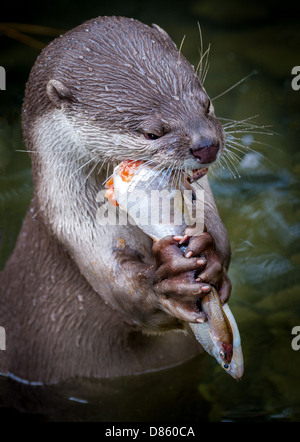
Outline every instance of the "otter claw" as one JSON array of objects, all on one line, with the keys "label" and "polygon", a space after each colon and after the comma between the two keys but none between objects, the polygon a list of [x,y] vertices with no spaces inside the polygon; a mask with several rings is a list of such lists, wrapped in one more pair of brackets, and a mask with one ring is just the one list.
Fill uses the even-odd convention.
[{"label": "otter claw", "polygon": [[182,240],[183,236],[174,236],[173,239],[177,241],[178,241]]},{"label": "otter claw", "polygon": [[188,235],[184,235],[180,241],[179,240],[179,244],[183,244],[188,238]]}]

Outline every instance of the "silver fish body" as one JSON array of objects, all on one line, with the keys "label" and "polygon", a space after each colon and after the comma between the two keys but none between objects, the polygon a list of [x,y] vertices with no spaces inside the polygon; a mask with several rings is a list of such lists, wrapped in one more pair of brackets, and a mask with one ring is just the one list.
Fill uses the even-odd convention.
[{"label": "silver fish body", "polygon": [[[137,168],[130,181],[124,181],[120,172],[120,167],[118,166],[114,169],[113,179],[116,199],[121,209],[126,211],[134,223],[140,227],[144,232],[155,240],[162,238],[169,235],[181,235],[192,221],[189,215],[188,205],[192,206],[192,194],[193,190],[187,181],[183,183],[182,180],[174,180],[170,172],[164,169],[158,170],[146,166]],[[166,204],[168,198],[170,205]]]},{"label": "silver fish body", "polygon": [[228,304],[224,304],[222,307],[230,323],[233,335],[233,355],[230,364],[226,364],[220,355],[219,347],[216,345],[209,322],[207,321],[203,323],[188,323],[198,341],[207,353],[214,357],[223,369],[236,380],[240,380],[244,371],[244,366],[242,349],[240,336],[237,324]]}]

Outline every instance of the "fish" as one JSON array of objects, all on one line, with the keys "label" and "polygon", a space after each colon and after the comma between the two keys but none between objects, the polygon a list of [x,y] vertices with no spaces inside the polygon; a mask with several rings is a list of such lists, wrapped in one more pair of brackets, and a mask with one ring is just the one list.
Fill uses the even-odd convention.
[{"label": "fish", "polygon": [[244,370],[244,363],[240,336],[237,324],[228,304],[221,305],[218,293],[213,286],[211,292],[203,297],[201,301],[202,309],[207,314],[207,321],[201,324],[195,323],[188,323],[198,341],[207,353],[214,357],[223,369],[236,380],[241,380]]},{"label": "fish", "polygon": [[[148,166],[144,166],[141,161],[127,160],[118,165],[114,170],[113,175],[108,181],[106,185],[107,187],[106,196],[111,203],[118,206],[129,214],[130,221],[137,225],[155,241],[165,236],[172,235],[181,235],[183,231],[187,228],[190,222],[189,211],[185,210],[186,220],[182,215],[182,206],[183,200],[182,196],[184,192],[189,191],[191,196],[192,189],[187,180],[182,180],[174,179],[171,173],[165,169],[158,170]],[[167,195],[170,199],[173,198],[171,212],[163,213],[160,202],[155,199],[155,191],[162,192],[161,196]],[[189,203],[186,198],[184,202],[186,206]]]},{"label": "fish", "polygon": [[[127,160],[116,166],[111,177],[106,184],[107,189],[106,196],[109,201],[127,213],[137,226],[155,241],[169,235],[178,236],[192,236],[196,232],[200,234],[203,230],[203,226],[197,231],[191,211],[183,208],[192,209],[195,198],[194,190],[191,184],[192,180],[185,172],[175,176],[172,171],[162,168],[156,168],[146,164],[142,161]],[[243,376],[244,366],[240,335],[237,324],[228,304],[222,305],[216,289],[212,286],[211,291],[200,300],[202,310],[206,314],[207,320],[201,323],[188,323],[195,337],[207,353],[214,357],[223,369],[235,379],[239,380]],[[168,218],[162,221],[162,199],[152,198],[154,191],[167,192],[171,202],[169,208]],[[207,169],[198,169],[197,174],[197,179],[206,173]],[[157,213],[155,220],[160,222],[153,222],[153,213]],[[203,200],[202,212],[204,213],[204,202]]]}]

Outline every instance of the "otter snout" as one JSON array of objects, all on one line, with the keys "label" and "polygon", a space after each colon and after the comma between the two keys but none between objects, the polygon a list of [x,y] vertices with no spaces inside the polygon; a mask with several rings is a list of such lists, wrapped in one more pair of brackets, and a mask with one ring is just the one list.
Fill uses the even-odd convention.
[{"label": "otter snout", "polygon": [[218,141],[209,139],[203,139],[205,140],[201,140],[193,145],[190,149],[191,154],[197,159],[200,160],[201,165],[202,164],[208,164],[213,162],[216,160],[219,150],[220,146]]}]

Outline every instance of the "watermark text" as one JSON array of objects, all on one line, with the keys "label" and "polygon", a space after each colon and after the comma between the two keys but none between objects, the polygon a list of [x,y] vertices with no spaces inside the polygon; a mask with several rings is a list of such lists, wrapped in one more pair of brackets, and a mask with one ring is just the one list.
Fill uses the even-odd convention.
[{"label": "watermark text", "polygon": [[296,351],[300,350],[300,326],[294,326],[291,332],[292,335],[295,335],[291,342],[292,349]]},{"label": "watermark text", "polygon": [[293,90],[298,91],[300,88],[300,66],[294,66],[292,69],[291,74],[295,76],[292,80],[291,85]]},{"label": "watermark text", "polygon": [[6,333],[4,327],[1,327],[0,325],[0,350],[6,350]]},{"label": "watermark text", "polygon": [[181,191],[176,189],[171,191],[165,190],[151,190],[151,192],[131,192],[128,194],[120,195],[118,199],[119,207],[114,206],[107,200],[105,190],[101,191],[97,194],[97,200],[100,204],[96,216],[97,222],[101,225],[136,225],[142,228],[148,226],[170,226],[170,228],[177,226],[182,226],[184,227],[194,225],[199,231],[204,228],[204,189],[194,191],[188,190]]},{"label": "watermark text", "polygon": [[6,72],[4,67],[0,66],[0,90],[6,90]]}]

